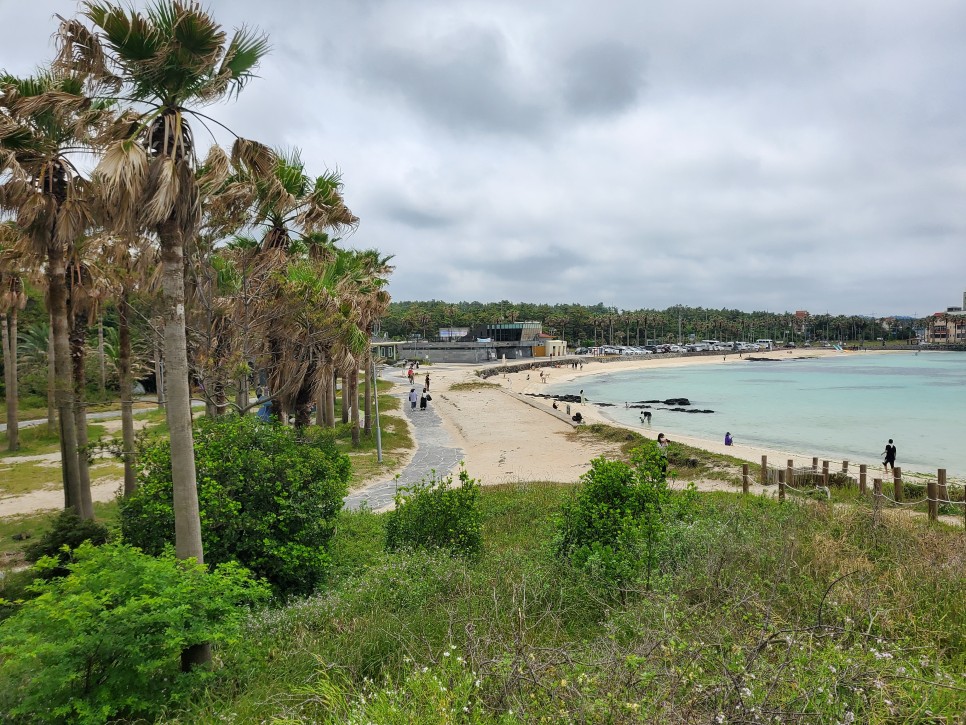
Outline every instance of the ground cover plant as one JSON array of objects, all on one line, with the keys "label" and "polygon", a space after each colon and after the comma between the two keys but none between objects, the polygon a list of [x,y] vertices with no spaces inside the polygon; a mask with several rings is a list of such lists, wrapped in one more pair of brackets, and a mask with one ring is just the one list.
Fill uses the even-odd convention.
[{"label": "ground cover plant", "polygon": [[454,557],[441,550],[386,551],[381,547],[387,516],[370,512],[340,513],[332,553],[336,575],[314,596],[253,613],[238,644],[222,651],[224,665],[203,695],[168,716],[175,723],[214,720],[297,722],[894,722],[959,717],[966,709],[966,563],[962,532],[923,521],[877,517],[867,509],[816,502],[778,502],[764,497],[706,494],[692,501],[689,516],[670,518],[657,546],[650,588],[641,576],[623,581],[624,597],[609,594],[587,570],[560,559],[553,545],[560,517],[575,493],[572,487],[533,483],[480,489],[483,547],[477,559]]}]

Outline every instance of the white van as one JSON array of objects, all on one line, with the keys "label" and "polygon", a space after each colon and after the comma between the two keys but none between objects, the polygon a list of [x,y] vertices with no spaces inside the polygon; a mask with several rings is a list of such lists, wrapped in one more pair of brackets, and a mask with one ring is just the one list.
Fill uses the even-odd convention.
[{"label": "white van", "polygon": [[759,339],[755,341],[759,346],[759,350],[769,350],[769,351],[774,349],[774,341],[771,339]]}]

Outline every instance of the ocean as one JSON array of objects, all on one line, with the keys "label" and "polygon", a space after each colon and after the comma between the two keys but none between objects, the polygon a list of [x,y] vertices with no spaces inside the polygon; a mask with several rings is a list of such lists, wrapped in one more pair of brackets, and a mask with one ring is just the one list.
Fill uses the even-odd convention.
[{"label": "ocean", "polygon": [[898,450],[897,465],[911,471],[931,471],[946,467],[949,477],[966,477],[966,353],[924,351],[920,353],[843,353],[840,357],[790,358],[775,362],[748,361],[719,365],[710,364],[606,373],[584,377],[570,383],[548,386],[547,393],[577,393],[581,387],[588,401],[615,404],[600,410],[615,421],[640,427],[638,410],[624,408],[625,402],[689,398],[690,408],[715,411],[708,414],[669,411],[663,404],[652,404],[652,431],[719,441],[729,431],[738,443],[788,451],[809,459],[814,456],[835,461],[880,462],[887,440],[892,437]]}]

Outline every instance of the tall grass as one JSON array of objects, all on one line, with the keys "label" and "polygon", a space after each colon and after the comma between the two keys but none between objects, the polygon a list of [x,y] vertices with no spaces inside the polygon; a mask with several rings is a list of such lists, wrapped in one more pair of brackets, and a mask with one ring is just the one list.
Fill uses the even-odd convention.
[{"label": "tall grass", "polygon": [[966,709],[966,549],[963,533],[917,521],[878,519],[863,509],[817,504],[778,503],[761,497],[702,496],[692,519],[677,526],[661,545],[659,578],[650,591],[631,583],[623,598],[554,559],[548,544],[556,512],[571,490],[554,484],[484,488],[484,554],[475,564],[424,550],[390,555],[382,550],[381,516],[368,512],[343,514],[332,554],[336,576],[325,591],[290,605],[253,613],[242,641],[218,653],[223,666],[207,691],[170,719],[183,723],[230,718],[240,722],[697,722],[888,722],[960,717]]}]

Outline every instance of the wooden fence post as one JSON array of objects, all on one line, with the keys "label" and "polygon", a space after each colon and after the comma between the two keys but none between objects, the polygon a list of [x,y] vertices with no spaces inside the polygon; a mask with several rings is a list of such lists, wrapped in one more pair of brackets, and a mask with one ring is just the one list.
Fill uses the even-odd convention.
[{"label": "wooden fence post", "polygon": [[938,486],[936,481],[929,479],[927,482],[927,504],[929,521],[938,521],[938,507],[937,492]]},{"label": "wooden fence post", "polygon": [[949,501],[950,499],[947,484],[947,476],[946,469],[938,469],[937,474],[937,498],[943,501]]},{"label": "wooden fence post", "polygon": [[849,466],[849,461],[847,460],[843,460],[842,465],[842,473],[847,474],[848,474]]},{"label": "wooden fence post", "polygon": [[873,478],[873,507],[876,512],[882,504],[882,479],[878,478]]},{"label": "wooden fence post", "polygon": [[822,473],[823,485],[828,486],[829,482],[829,460],[823,460],[822,469]]},{"label": "wooden fence post", "polygon": [[860,464],[859,485],[859,490],[860,494],[865,494],[867,489],[867,464]]},{"label": "wooden fence post", "polygon": [[742,465],[742,491],[745,495],[749,493],[749,464],[746,463]]},{"label": "wooden fence post", "polygon": [[901,503],[903,499],[903,487],[901,475],[901,468],[895,467],[893,472],[894,478],[894,500]]},{"label": "wooden fence post", "polygon": [[761,481],[762,485],[767,485],[768,481],[767,474],[767,455],[762,455],[761,460]]},{"label": "wooden fence post", "polygon": [[813,457],[812,460],[812,469],[814,473],[818,473],[819,463],[819,458],[817,457]]},{"label": "wooden fence post", "polygon": [[778,485],[778,498],[782,503],[785,499],[785,482],[784,478],[783,471],[779,470]]},{"label": "wooden fence post", "polygon": [[792,459],[788,459],[787,461],[785,481],[787,486],[794,486],[794,462]]}]

